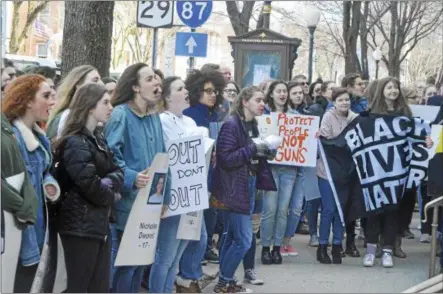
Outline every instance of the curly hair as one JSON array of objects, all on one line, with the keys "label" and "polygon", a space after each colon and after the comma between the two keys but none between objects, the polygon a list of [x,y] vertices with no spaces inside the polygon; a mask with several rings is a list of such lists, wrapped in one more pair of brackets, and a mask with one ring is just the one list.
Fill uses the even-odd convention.
[{"label": "curly hair", "polygon": [[4,114],[9,121],[12,121],[16,119],[25,115],[28,105],[28,103],[34,100],[36,95],[40,88],[42,83],[47,80],[41,75],[31,74],[21,76],[14,80],[6,89],[4,98],[2,102],[2,110]]},{"label": "curly hair", "polygon": [[211,82],[214,86],[214,88],[219,92],[216,98],[216,102],[213,109],[216,109],[223,101],[223,91],[226,85],[226,82],[224,78],[223,74],[217,71],[207,71],[203,72],[199,70],[195,70],[190,73],[186,79],[185,84],[187,89],[189,93],[190,105],[193,106],[199,103],[204,89],[204,85],[208,82]]},{"label": "curly hair", "polygon": [[[286,88],[288,88],[288,86],[286,82],[282,80],[276,80],[271,83],[268,89],[268,91],[265,98],[265,102],[267,103],[272,112],[276,111],[276,109],[273,97],[270,95],[272,95],[274,90],[277,86],[277,85],[281,84],[285,85]],[[284,106],[284,112],[286,113],[288,110],[288,101],[290,100],[289,97],[289,92],[288,94],[288,98]]]}]

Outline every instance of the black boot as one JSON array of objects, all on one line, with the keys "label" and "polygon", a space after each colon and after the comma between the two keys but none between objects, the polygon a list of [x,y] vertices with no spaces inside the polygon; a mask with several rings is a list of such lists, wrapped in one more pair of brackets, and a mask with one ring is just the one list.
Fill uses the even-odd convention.
[{"label": "black boot", "polygon": [[336,244],[332,245],[332,249],[331,253],[332,257],[332,263],[335,264],[342,264],[341,245],[334,245]]},{"label": "black boot", "polygon": [[402,245],[402,237],[401,235],[397,235],[396,238],[395,247],[394,245],[393,255],[398,258],[405,258],[407,257],[405,252],[403,251],[401,247]]},{"label": "black boot", "polygon": [[272,263],[275,264],[282,264],[282,257],[280,251],[280,247],[274,247],[272,251]]},{"label": "black boot", "polygon": [[347,256],[354,257],[360,257],[360,254],[355,244],[355,235],[353,234],[351,235],[347,235],[346,244],[346,250],[345,252]]},{"label": "black boot", "polygon": [[267,248],[263,247],[261,255],[261,261],[263,265],[268,265],[272,264],[272,258],[271,253],[268,246]]},{"label": "black boot", "polygon": [[319,246],[317,249],[317,261],[318,261],[323,264],[330,264],[332,263],[331,259],[328,254],[327,251],[327,245],[319,245]]}]

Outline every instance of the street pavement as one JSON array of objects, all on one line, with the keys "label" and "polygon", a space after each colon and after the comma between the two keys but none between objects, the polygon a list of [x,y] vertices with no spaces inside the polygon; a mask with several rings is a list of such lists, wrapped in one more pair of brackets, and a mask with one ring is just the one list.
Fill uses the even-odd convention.
[{"label": "street pavement", "polygon": [[[316,248],[308,247],[309,237],[297,234],[292,243],[300,255],[295,257],[284,257],[283,265],[262,265],[260,261],[261,247],[257,246],[256,263],[256,270],[260,278],[264,280],[265,284],[261,286],[244,285],[256,293],[359,293],[399,293],[428,279],[430,244],[423,244],[419,242],[420,232],[416,229],[418,224],[418,216],[416,213],[410,230],[415,234],[415,239],[410,240],[403,239],[403,248],[407,255],[407,259],[394,259],[394,268],[386,269],[382,267],[381,260],[377,259],[376,265],[372,268],[363,268],[362,263],[362,258],[355,258],[345,257],[341,265],[323,265],[316,261]],[[205,272],[216,273],[219,266],[213,265],[204,266]],[[216,283],[217,279],[203,289],[203,293],[211,293]],[[358,240],[357,245],[362,256],[365,252],[362,240]],[[243,266],[241,264],[236,274],[239,279],[243,279]]]}]

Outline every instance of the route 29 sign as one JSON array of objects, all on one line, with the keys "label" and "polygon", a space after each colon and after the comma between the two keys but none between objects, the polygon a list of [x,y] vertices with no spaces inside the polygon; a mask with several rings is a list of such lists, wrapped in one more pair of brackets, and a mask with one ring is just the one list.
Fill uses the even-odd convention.
[{"label": "route 29 sign", "polygon": [[174,1],[138,1],[137,10],[137,27],[160,28],[169,28],[173,26],[174,5]]}]

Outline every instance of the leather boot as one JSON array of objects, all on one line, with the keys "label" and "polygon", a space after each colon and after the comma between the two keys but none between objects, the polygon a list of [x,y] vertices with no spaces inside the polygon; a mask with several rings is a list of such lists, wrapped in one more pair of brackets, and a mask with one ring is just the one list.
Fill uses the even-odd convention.
[{"label": "leather boot", "polygon": [[332,249],[331,253],[332,257],[332,263],[335,264],[341,264],[342,262],[342,256],[341,252],[342,250],[341,245],[334,245],[336,244],[332,245]]},{"label": "leather boot", "polygon": [[327,251],[327,245],[319,245],[319,246],[317,249],[317,261],[318,261],[323,264],[330,264],[332,263],[331,259],[328,254]]},{"label": "leather boot", "polygon": [[407,257],[406,253],[402,250],[401,245],[402,247],[402,237],[401,235],[397,235],[396,238],[395,247],[394,245],[393,255],[398,258],[405,258]]}]

